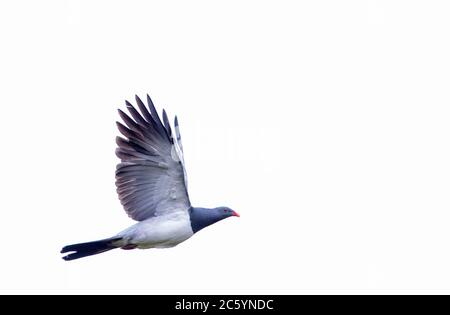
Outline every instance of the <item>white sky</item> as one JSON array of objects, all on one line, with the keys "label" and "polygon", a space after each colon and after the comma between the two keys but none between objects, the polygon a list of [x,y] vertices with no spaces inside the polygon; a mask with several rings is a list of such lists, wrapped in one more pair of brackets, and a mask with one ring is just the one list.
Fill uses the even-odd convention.
[{"label": "white sky", "polygon": [[[0,293],[287,293],[450,292],[450,195],[450,41],[450,4],[446,1],[56,1],[9,1],[0,3],[0,85],[2,152],[0,232],[2,236],[0,267]],[[114,183],[117,107],[124,108],[124,99],[133,100],[134,94],[144,95],[150,92],[157,106],[179,116],[189,178],[191,202],[198,206],[227,205],[239,212],[242,218],[223,220],[173,249],[113,252],[65,263],[58,252],[63,245],[107,237],[131,225],[117,198]]]}]

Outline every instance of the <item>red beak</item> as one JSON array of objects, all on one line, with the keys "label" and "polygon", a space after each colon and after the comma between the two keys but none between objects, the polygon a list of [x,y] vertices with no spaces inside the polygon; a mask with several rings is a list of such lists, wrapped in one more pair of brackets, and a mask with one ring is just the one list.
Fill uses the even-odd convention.
[{"label": "red beak", "polygon": [[233,211],[232,210],[232,215],[235,216],[240,217],[240,216],[237,212]]}]

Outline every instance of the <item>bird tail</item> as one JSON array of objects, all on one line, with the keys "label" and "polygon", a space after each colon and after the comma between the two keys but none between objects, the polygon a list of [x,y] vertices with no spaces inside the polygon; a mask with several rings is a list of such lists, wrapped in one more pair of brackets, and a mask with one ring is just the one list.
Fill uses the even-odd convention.
[{"label": "bird tail", "polygon": [[61,251],[61,253],[73,252],[63,257],[64,260],[68,261],[84,257],[98,254],[120,247],[120,246],[115,245],[116,242],[121,240],[121,238],[108,238],[108,239],[76,244],[65,246]]}]

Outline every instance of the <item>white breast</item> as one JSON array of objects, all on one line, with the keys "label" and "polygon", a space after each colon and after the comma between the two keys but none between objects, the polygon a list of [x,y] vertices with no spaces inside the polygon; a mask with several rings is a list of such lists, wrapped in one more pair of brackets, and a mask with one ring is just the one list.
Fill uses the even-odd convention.
[{"label": "white breast", "polygon": [[123,237],[127,244],[133,244],[138,245],[137,247],[142,249],[149,248],[166,248],[175,246],[191,237],[194,234],[191,227],[189,214],[185,211],[180,211],[171,214],[149,218],[132,226],[124,231],[118,234],[118,236]]}]

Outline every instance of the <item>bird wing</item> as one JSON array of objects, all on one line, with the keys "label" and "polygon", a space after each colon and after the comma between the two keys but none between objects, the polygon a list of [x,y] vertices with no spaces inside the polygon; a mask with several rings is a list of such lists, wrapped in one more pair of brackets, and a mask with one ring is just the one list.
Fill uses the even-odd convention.
[{"label": "bird wing", "polygon": [[121,160],[116,169],[116,184],[118,196],[128,215],[136,221],[142,221],[151,217],[177,211],[189,209],[190,203],[187,188],[187,181],[180,135],[179,136],[178,120],[175,119],[176,138],[174,137],[165,110],[163,110],[162,123],[150,97],[147,94],[148,109],[137,95],[135,99],[141,114],[126,100],[126,105],[131,117],[119,109],[119,113],[125,125],[117,121],[118,129],[124,137],[116,137],[117,147],[116,154]]}]

